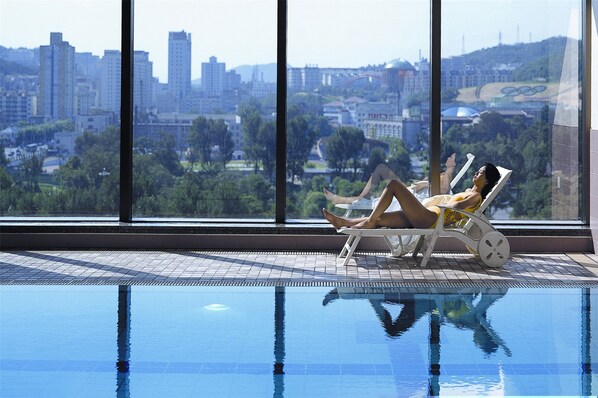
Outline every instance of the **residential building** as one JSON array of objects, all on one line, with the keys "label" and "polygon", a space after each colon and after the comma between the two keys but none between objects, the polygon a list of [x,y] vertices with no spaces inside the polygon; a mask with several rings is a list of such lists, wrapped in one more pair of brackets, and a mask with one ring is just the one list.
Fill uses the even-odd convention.
[{"label": "residential building", "polygon": [[0,93],[0,125],[14,125],[23,120],[27,120],[35,114],[36,104],[36,96],[31,93],[9,91],[11,92],[4,92]]},{"label": "residential building", "polygon": [[176,104],[181,104],[183,100],[191,91],[191,77],[192,53],[191,34],[184,31],[178,32],[169,32],[168,47],[168,89],[174,97]]},{"label": "residential building", "polygon": [[100,107],[104,110],[113,112],[117,115],[120,115],[121,101],[121,55],[120,51],[114,50],[105,50],[104,55],[101,61],[101,72],[100,95]]},{"label": "residential building", "polygon": [[134,79],[133,87],[134,103],[134,108],[138,112],[145,112],[156,104],[153,73],[153,64],[149,59],[149,53],[144,51],[134,51],[134,69],[133,73]]},{"label": "residential building", "polygon": [[75,48],[63,39],[62,33],[54,32],[50,36],[50,45],[40,46],[40,81],[38,103],[38,115],[42,116],[48,119],[68,119],[75,115]]},{"label": "residential building", "polygon": [[223,94],[225,83],[225,63],[221,63],[217,61],[217,57],[211,56],[208,63],[202,63],[201,83],[202,89],[208,96],[219,96]]}]

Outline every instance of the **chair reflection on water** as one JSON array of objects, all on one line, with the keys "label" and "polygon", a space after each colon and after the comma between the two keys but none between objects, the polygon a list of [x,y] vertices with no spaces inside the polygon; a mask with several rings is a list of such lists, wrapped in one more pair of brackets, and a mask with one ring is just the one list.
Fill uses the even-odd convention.
[{"label": "chair reflection on water", "polygon": [[[420,288],[348,288],[339,287],[328,293],[323,300],[324,307],[337,299],[365,299],[369,301],[386,333],[390,337],[399,337],[414,326],[424,315],[437,316],[440,324],[451,324],[460,329],[472,330],[475,345],[483,351],[485,355],[489,355],[502,348],[507,356],[511,356],[511,352],[506,343],[493,328],[487,318],[487,311],[490,306],[505,295],[508,289],[494,288],[472,289],[440,289]],[[383,304],[398,304],[402,306],[399,316],[394,319]]]}]

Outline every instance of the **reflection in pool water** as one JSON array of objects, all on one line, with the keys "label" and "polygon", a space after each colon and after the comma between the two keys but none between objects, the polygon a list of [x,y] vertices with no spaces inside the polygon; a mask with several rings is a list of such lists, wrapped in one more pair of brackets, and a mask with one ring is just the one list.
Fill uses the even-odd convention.
[{"label": "reflection in pool water", "polygon": [[598,342],[592,340],[592,328],[596,328],[591,308],[596,308],[594,289],[521,289],[489,288],[481,289],[417,288],[179,287],[115,286],[1,286],[0,291],[0,397],[84,397],[211,396],[275,397],[354,396],[556,395],[595,395],[595,374]]},{"label": "reflection in pool water", "polygon": [[[487,354],[491,354],[501,347],[507,355],[511,357],[511,352],[506,344],[488,322],[487,311],[491,305],[505,295],[508,289],[458,290],[448,289],[443,292],[437,290],[433,295],[421,289],[382,290],[347,288],[337,288],[328,293],[324,298],[323,306],[337,299],[367,299],[374,310],[386,332],[389,336],[396,337],[400,336],[408,330],[423,316],[430,316],[438,318],[437,322],[451,324],[459,328],[472,330],[475,344]],[[400,315],[394,319],[384,304],[402,305]]]}]

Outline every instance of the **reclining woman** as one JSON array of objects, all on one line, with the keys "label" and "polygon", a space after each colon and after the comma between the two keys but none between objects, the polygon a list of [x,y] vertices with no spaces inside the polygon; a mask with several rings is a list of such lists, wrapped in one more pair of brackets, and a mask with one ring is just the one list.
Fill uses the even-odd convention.
[{"label": "reclining woman", "polygon": [[[386,186],[378,203],[368,217],[350,219],[337,216],[325,209],[322,210],[324,217],[337,229],[344,227],[371,229],[379,227],[396,228],[431,228],[435,227],[441,211],[439,207],[435,205],[427,207],[419,201],[407,187],[397,180],[391,180]],[[454,195],[447,201],[446,206],[470,212],[475,211],[481,204],[484,199],[500,179],[500,172],[492,163],[486,163],[473,176],[473,187]],[[459,221],[462,217],[460,213],[446,209],[444,225],[449,225]],[[397,198],[403,210],[384,213],[392,201],[393,197]]]}]

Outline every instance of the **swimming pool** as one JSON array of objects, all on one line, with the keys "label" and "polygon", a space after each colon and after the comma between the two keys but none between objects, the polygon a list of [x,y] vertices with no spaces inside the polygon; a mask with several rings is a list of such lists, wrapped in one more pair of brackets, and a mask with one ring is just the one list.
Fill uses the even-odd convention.
[{"label": "swimming pool", "polygon": [[598,355],[597,291],[590,288],[471,288],[237,287],[145,286],[0,286],[0,397],[347,397],[470,396],[505,395],[512,396],[589,395],[597,393]]}]

